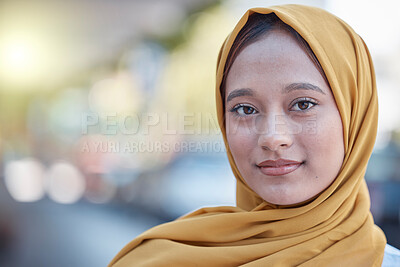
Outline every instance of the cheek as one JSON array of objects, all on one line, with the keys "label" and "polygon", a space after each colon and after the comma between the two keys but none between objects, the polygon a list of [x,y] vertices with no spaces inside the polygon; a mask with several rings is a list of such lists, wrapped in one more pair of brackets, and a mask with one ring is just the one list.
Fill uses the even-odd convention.
[{"label": "cheek", "polygon": [[312,154],[309,156],[313,158],[313,165],[319,169],[323,168],[325,173],[330,174],[335,176],[339,170],[342,164],[344,156],[343,128],[339,113],[331,112],[332,115],[317,121],[317,127],[315,135],[311,135],[308,141],[310,146],[312,149],[308,152]]},{"label": "cheek", "polygon": [[257,139],[254,133],[249,129],[248,125],[240,124],[231,120],[227,119],[226,128],[226,134],[228,143],[233,156],[238,167],[242,165],[247,163],[249,158],[252,154],[251,151],[256,145]]},{"label": "cheek", "polygon": [[325,144],[326,150],[332,151],[336,151],[340,152],[344,150],[343,134],[343,130],[342,123],[340,119],[339,114],[335,115],[337,116],[332,116],[332,117],[325,120],[321,124],[321,138],[323,138]]}]

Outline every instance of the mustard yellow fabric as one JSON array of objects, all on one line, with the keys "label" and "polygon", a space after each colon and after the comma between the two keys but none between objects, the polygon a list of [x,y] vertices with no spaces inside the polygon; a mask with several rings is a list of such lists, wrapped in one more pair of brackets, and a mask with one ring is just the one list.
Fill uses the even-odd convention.
[{"label": "mustard yellow fabric", "polygon": [[[284,5],[267,8],[254,8],[246,12],[224,43],[218,58],[216,86],[217,113],[231,166],[237,181],[237,207],[224,207],[203,208],[172,222],[157,226],[145,232],[126,245],[112,261],[109,266],[119,267],[134,266],[340,266],[381,266],[386,240],[383,232],[374,223],[370,211],[370,202],[368,190],[364,178],[367,165],[376,138],[378,111],[377,95],[374,70],[369,52],[362,39],[343,21],[331,14],[318,8],[296,5]],[[226,141],[221,94],[219,89],[227,55],[236,36],[251,14],[255,12],[265,14],[273,12],[284,22],[290,25],[307,41],[323,67],[334,95],[343,122],[345,149],[345,158],[341,170],[336,179],[326,190],[310,201],[292,206],[279,206],[266,203],[246,185],[235,164]]]}]

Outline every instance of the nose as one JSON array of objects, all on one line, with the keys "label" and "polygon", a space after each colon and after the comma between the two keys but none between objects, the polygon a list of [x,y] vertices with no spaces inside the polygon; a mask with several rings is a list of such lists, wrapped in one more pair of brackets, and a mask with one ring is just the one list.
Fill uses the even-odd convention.
[{"label": "nose", "polygon": [[258,145],[265,149],[269,150],[274,151],[291,147],[293,143],[293,138],[288,120],[285,115],[269,115],[267,116],[263,116],[262,122],[263,128],[262,126],[263,131],[260,132],[258,138]]}]

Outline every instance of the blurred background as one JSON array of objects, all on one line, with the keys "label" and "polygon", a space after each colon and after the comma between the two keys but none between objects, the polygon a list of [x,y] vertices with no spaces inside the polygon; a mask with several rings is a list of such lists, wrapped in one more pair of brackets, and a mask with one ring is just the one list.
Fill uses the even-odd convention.
[{"label": "blurred background", "polygon": [[28,1],[0,0],[0,235],[0,266],[105,266],[122,247],[140,233],[157,224],[172,220],[199,207],[235,204],[235,184],[216,119],[214,98],[215,64],[220,45],[243,13],[250,7],[290,3],[305,4],[324,8],[345,20],[360,34],[368,45],[375,64],[379,92],[380,110],[378,139],[366,175],[371,195],[374,220],[385,232],[389,243],[400,249],[400,89],[400,18],[397,14],[400,4],[394,0],[368,1],[318,1],[160,0],[69,0],[34,0]]}]

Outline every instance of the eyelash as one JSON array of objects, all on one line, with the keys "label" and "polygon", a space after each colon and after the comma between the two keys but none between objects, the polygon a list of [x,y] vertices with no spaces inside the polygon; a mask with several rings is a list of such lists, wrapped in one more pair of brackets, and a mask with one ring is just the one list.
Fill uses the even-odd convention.
[{"label": "eyelash", "polygon": [[[244,104],[237,104],[237,105],[230,109],[230,112],[234,113],[235,116],[243,117],[245,116],[252,115],[258,113],[258,112],[255,108],[250,105]],[[310,98],[301,98],[294,100],[290,105],[291,109],[296,105],[300,104],[301,103],[306,103],[311,104],[311,107],[306,108],[308,109],[300,110],[294,110],[292,111],[299,112],[307,112],[312,108],[317,105],[318,105],[318,102]],[[250,108],[254,111],[253,112],[249,114],[240,115],[238,111],[239,109],[243,109],[246,108]],[[255,113],[252,113],[254,112],[255,110]]]},{"label": "eyelash", "polygon": [[303,112],[307,112],[313,107],[318,105],[318,102],[310,98],[304,97],[303,98],[299,98],[293,101],[290,106],[291,106],[292,109],[296,104],[303,103],[308,103],[312,105],[312,106],[304,110],[296,110],[294,111]]},{"label": "eyelash", "polygon": [[257,110],[253,107],[249,105],[243,104],[238,104],[229,110],[231,111],[229,112],[233,112],[235,116],[243,117],[245,116],[254,114],[255,113],[250,114],[240,115],[238,111],[238,110],[242,108],[243,109],[247,107],[248,108],[250,108],[254,110],[255,111]]}]

